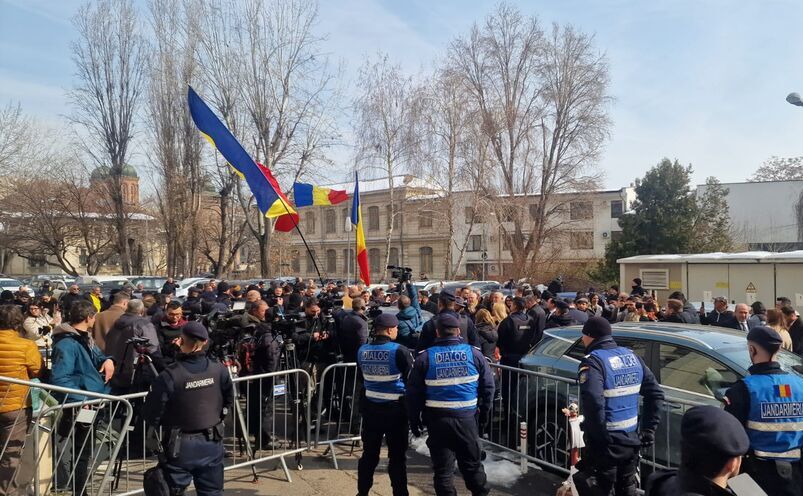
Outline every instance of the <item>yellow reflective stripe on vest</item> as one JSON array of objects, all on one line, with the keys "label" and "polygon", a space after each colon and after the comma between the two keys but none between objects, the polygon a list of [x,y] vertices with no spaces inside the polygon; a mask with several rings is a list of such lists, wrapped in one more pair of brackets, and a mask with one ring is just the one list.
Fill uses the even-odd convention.
[{"label": "yellow reflective stripe on vest", "polygon": [[477,405],[477,398],[469,401],[444,401],[426,400],[425,404],[427,407],[438,408],[448,408],[452,409],[472,407]]},{"label": "yellow reflective stripe on vest", "polygon": [[366,389],[365,394],[367,398],[381,399],[386,400],[395,400],[399,399],[404,395],[396,393],[388,393],[378,392]]},{"label": "yellow reflective stripe on vest", "polygon": [[640,384],[638,385],[624,387],[620,387],[603,391],[603,396],[607,398],[616,397],[627,396],[632,395],[639,394],[641,386]]},{"label": "yellow reflective stripe on vest", "polygon": [[747,428],[752,430],[764,432],[795,432],[803,430],[803,422],[767,422],[747,421]]},{"label": "yellow reflective stripe on vest", "polygon": [[428,386],[444,386],[466,384],[476,382],[479,378],[479,374],[470,376],[450,378],[438,379],[425,379],[425,384]]},{"label": "yellow reflective stripe on vest", "polygon": [[622,430],[638,425],[638,417],[632,417],[632,418],[617,422],[607,422],[606,425],[607,430],[611,431],[616,430]]},{"label": "yellow reflective stripe on vest", "polygon": [[753,450],[754,455],[758,457],[765,458],[782,458],[797,459],[801,457],[801,449],[795,449],[785,452],[778,453],[774,452],[768,452],[757,450]]},{"label": "yellow reflective stripe on vest", "polygon": [[364,375],[363,376],[365,380],[369,381],[378,382],[390,382],[395,381],[401,379],[401,374],[389,375]]}]

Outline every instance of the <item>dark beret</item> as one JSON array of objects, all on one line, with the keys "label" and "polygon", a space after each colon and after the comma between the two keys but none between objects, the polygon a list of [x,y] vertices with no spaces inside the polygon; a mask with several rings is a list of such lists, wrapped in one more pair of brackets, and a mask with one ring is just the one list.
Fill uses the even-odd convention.
[{"label": "dark beret", "polygon": [[545,291],[541,292],[541,297],[543,300],[547,300],[554,297],[553,293],[548,290],[543,290]]},{"label": "dark beret", "polygon": [[750,330],[747,335],[747,341],[754,342],[770,353],[775,353],[782,345],[783,341],[778,332],[771,328],[764,326],[757,326]]},{"label": "dark beret", "polygon": [[399,323],[397,318],[395,315],[388,313],[382,313],[374,319],[374,327],[389,328],[397,327]]},{"label": "dark beret", "polygon": [[202,340],[208,340],[209,336],[208,332],[205,326],[199,322],[195,321],[190,321],[181,328],[181,332],[186,335],[192,337]]},{"label": "dark beret", "polygon": [[583,326],[582,333],[595,339],[605,336],[610,336],[612,332],[611,326],[607,319],[600,317],[590,317]]},{"label": "dark beret", "polygon": [[715,451],[725,456],[732,457],[744,455],[749,449],[750,443],[743,426],[734,416],[720,408],[712,406],[698,406],[690,409],[683,415],[681,422],[681,433],[682,441],[691,447],[703,451]]},{"label": "dark beret", "polygon": [[438,329],[446,329],[459,328],[459,321],[457,317],[450,313],[440,314],[437,318]]},{"label": "dark beret", "polygon": [[555,300],[554,303],[556,307],[557,308],[564,311],[569,309],[569,304],[562,300]]},{"label": "dark beret", "polygon": [[218,284],[217,288],[219,293],[222,293],[230,289],[230,284],[224,281]]}]

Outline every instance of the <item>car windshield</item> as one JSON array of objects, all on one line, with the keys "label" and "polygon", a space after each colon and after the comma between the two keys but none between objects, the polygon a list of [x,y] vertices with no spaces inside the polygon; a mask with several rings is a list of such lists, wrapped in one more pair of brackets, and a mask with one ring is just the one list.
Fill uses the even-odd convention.
[{"label": "car windshield", "polygon": [[[717,352],[746,369],[748,369],[751,365],[748,353],[746,347],[739,346],[739,347],[718,348]],[[794,371],[799,375],[803,376],[803,359],[796,355],[785,350],[781,350],[778,355],[778,361],[783,369],[787,371]]]},{"label": "car windshield", "polygon": [[0,279],[0,286],[1,286],[5,287],[14,286],[18,287],[24,285],[21,281],[13,279]]}]

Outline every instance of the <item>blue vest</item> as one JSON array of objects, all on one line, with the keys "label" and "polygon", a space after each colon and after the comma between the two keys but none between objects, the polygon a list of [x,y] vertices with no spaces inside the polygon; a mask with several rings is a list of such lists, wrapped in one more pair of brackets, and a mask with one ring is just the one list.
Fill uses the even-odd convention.
[{"label": "blue vest", "polygon": [[445,346],[434,346],[427,349],[429,363],[425,377],[426,391],[426,397],[425,406],[430,408],[454,410],[476,410],[478,398],[478,388],[479,372],[474,362],[472,347],[467,344],[458,344]]},{"label": "blue vest", "polygon": [[644,372],[641,363],[632,351],[623,347],[608,349],[598,349],[589,353],[602,363],[604,376],[603,393],[605,405],[605,414],[606,430],[613,431],[633,432],[637,430],[638,422],[639,393],[644,376]]},{"label": "blue vest", "polygon": [[383,344],[365,344],[360,347],[357,354],[357,362],[363,374],[366,399],[373,402],[384,403],[398,400],[404,395],[405,389],[401,374],[396,362],[396,355],[399,345],[393,342],[388,342]]},{"label": "blue vest", "polygon": [[756,457],[777,460],[796,461],[801,458],[801,447],[803,443],[803,379],[791,374],[764,374],[747,376],[743,379],[750,395],[750,409],[746,429],[752,449]]}]

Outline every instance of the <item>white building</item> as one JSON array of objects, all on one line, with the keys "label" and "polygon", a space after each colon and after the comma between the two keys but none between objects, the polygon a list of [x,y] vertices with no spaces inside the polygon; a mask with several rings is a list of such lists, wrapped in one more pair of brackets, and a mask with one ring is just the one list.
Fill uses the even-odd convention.
[{"label": "white building", "polygon": [[[803,249],[803,181],[799,180],[785,181],[726,183],[722,185],[730,190],[727,199],[731,221],[734,231],[735,248],[744,249],[751,251],[786,251]],[[697,192],[698,198],[707,190],[707,185],[698,185]]]}]

